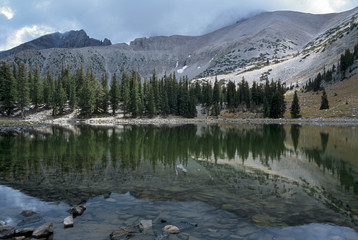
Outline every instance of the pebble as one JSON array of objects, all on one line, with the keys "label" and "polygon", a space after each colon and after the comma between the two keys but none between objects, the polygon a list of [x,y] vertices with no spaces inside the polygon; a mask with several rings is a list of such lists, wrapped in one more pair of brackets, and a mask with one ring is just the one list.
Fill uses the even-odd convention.
[{"label": "pebble", "polygon": [[162,229],[166,232],[172,234],[178,234],[180,231],[181,230],[177,227],[173,225],[167,225]]}]

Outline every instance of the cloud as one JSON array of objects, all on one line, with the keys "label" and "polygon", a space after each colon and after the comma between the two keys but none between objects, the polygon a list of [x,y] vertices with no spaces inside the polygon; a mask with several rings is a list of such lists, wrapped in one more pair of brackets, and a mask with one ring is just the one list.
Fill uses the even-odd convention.
[{"label": "cloud", "polygon": [[6,15],[4,16],[9,20],[10,20],[14,17],[14,13],[12,9],[9,7],[0,7],[0,14]]},{"label": "cloud", "polygon": [[[11,21],[0,22],[0,41],[1,49],[38,37],[41,31],[47,34],[50,30],[62,32],[84,29],[90,37],[102,40],[106,37],[110,39],[112,43],[129,42],[136,38],[162,35],[167,36],[176,34],[183,35],[201,35],[233,23],[243,18],[251,16],[259,12],[266,11],[289,10],[313,13],[327,13],[344,11],[358,6],[358,0],[252,0],[248,1],[228,0],[121,0],[63,0],[59,1],[55,0],[0,0],[0,13],[5,15],[8,19],[12,16]],[[12,41],[12,37],[17,38]]]},{"label": "cloud", "polygon": [[6,41],[6,43],[2,45],[0,45],[0,50],[5,50],[10,49],[19,45],[25,42],[44,35],[50,33],[54,32],[54,29],[48,26],[42,26],[35,25],[31,26],[25,26],[8,34]]}]

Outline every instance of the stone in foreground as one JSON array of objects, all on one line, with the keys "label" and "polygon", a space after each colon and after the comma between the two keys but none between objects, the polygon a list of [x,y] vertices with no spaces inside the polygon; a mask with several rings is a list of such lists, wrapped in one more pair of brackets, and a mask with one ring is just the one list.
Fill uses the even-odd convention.
[{"label": "stone in foreground", "polygon": [[11,226],[5,225],[1,226],[0,227],[0,239],[4,239],[13,237],[15,233],[15,228]]},{"label": "stone in foreground", "polygon": [[110,239],[113,240],[126,239],[131,236],[135,233],[137,232],[133,230],[126,227],[121,227],[120,229],[116,230],[113,231],[110,235]]},{"label": "stone in foreground", "polygon": [[152,228],[152,220],[140,220],[140,223],[139,228],[142,230],[147,230]]},{"label": "stone in foreground", "polygon": [[35,238],[42,238],[50,236],[52,233],[53,235],[53,223],[49,223],[51,222],[47,223],[46,223],[39,227],[33,232],[32,237]]},{"label": "stone in foreground", "polygon": [[64,221],[64,228],[66,228],[73,227],[74,223],[73,217],[71,216],[69,216],[65,218]]},{"label": "stone in foreground", "polygon": [[172,234],[178,234],[180,232],[179,228],[173,225],[167,225],[162,229],[166,232]]},{"label": "stone in foreground", "polygon": [[74,207],[69,210],[69,212],[73,214],[73,217],[80,216],[83,214],[86,209],[86,206],[82,205],[80,205],[75,207]]}]

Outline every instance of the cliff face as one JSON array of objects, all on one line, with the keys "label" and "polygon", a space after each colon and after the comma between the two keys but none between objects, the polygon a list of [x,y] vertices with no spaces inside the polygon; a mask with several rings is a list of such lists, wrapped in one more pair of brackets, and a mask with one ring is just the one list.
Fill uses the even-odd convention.
[{"label": "cliff face", "polygon": [[[175,73],[178,77],[187,76],[191,79],[196,78],[205,78],[221,74],[221,78],[232,79],[245,77],[249,81],[258,80],[262,73],[271,69],[275,80],[288,81],[301,81],[308,79],[309,74],[303,74],[302,71],[322,68],[327,63],[327,59],[334,59],[330,63],[336,61],[339,54],[346,49],[355,45],[358,34],[357,22],[358,16],[358,8],[346,12],[333,14],[318,15],[285,11],[263,13],[248,19],[220,29],[202,36],[189,37],[176,35],[167,37],[163,36],[135,39],[129,45],[124,43],[111,45],[109,40],[100,41],[89,38],[83,31],[71,32],[63,34],[55,33],[24,44],[6,52],[0,53],[0,58],[10,64],[22,61],[33,65],[37,64],[41,67],[43,76],[49,70],[55,75],[59,74],[61,65],[69,65],[73,71],[83,65],[85,69],[90,66],[98,77],[105,71],[110,75],[114,73],[120,74],[123,69],[130,70],[135,69],[145,78],[150,77],[154,68],[159,76],[171,73]],[[250,78],[253,70],[262,69],[268,64],[270,69],[263,71],[258,71]],[[306,62],[308,66],[296,67],[302,61]],[[282,63],[288,63],[284,67]]]},{"label": "cliff face", "polygon": [[80,48],[92,46],[106,46],[111,45],[111,41],[105,38],[104,41],[97,40],[89,37],[83,29],[78,31],[70,31],[62,34],[57,32],[52,34],[45,35],[41,37],[25,43],[6,51],[0,52],[0,59],[8,56],[15,55],[23,51],[28,50],[39,50],[55,48]]}]

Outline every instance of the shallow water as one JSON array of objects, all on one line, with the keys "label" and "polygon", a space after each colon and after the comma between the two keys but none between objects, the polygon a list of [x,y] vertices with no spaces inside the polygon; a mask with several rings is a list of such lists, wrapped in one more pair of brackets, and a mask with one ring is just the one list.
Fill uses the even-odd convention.
[{"label": "shallow water", "polygon": [[[110,232],[122,226],[133,227],[141,220],[153,220],[153,228],[139,237],[151,239],[358,239],[358,150],[357,146],[358,130],[354,127],[255,125],[225,125],[219,126],[188,125],[175,127],[129,126],[114,128],[79,126],[68,128],[53,127],[26,131],[19,134],[0,135],[0,219],[14,226],[21,224],[17,228],[36,226],[48,221],[53,222],[55,227],[54,239],[109,239]],[[63,220],[68,214],[69,207],[85,203],[88,208],[83,215],[76,217],[74,228],[63,229]],[[43,218],[35,222],[25,222],[20,213],[24,210],[33,210]],[[177,225],[181,230],[180,234],[171,236],[163,235],[162,228],[167,224]]]}]

